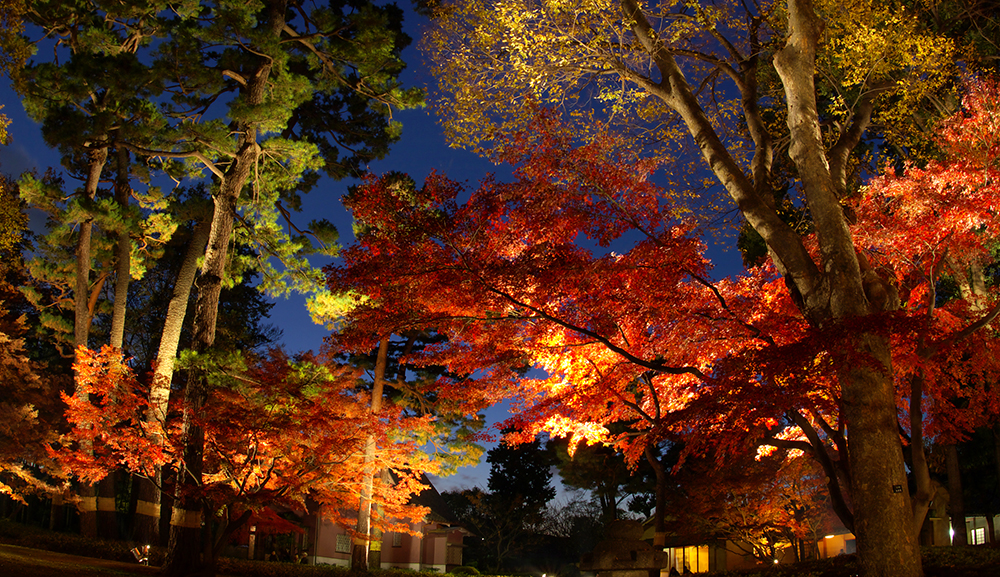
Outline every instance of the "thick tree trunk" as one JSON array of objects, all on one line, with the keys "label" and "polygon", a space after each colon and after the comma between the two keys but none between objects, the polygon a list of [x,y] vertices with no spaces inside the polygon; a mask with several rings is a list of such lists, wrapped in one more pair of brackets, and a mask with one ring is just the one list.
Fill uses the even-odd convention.
[{"label": "thick tree trunk", "polygon": [[[233,132],[238,138],[235,154],[224,164],[225,172],[215,165],[209,166],[219,179],[218,190],[215,194],[211,227],[200,274],[198,296],[194,313],[192,349],[198,355],[209,353],[214,344],[220,297],[232,234],[240,197],[261,154],[256,124],[245,121],[234,123]],[[193,367],[188,373],[185,385],[185,415],[182,432],[185,444],[184,458],[177,474],[177,490],[172,513],[170,537],[164,571],[166,575],[179,577],[199,573],[208,577],[214,574],[214,559],[201,559],[203,504],[198,492],[202,482],[203,465],[205,404],[209,394],[208,376],[203,368]],[[240,95],[246,107],[263,105],[269,84],[273,61],[262,57],[254,64],[248,64],[242,79]],[[258,26],[269,28],[275,39],[279,38],[284,24],[285,3],[273,2],[265,6],[266,18]],[[208,548],[205,555],[213,556],[212,549]]]},{"label": "thick tree trunk", "polygon": [[[817,327],[894,308],[897,301],[891,287],[869,271],[862,271],[838,197],[835,176],[831,174],[818,119],[815,83],[815,50],[823,27],[810,0],[789,0],[788,36],[784,47],[775,54],[774,64],[785,90],[791,141],[789,153],[798,170],[816,230],[822,263],[817,269],[788,268],[785,273],[790,285],[795,287],[803,314]],[[860,566],[865,577],[921,577],[920,554],[912,528],[913,523],[897,419],[889,344],[883,336],[859,332],[838,345],[843,411],[848,429],[848,452],[851,471],[852,500]],[[781,249],[765,236],[772,250]],[[868,122],[866,118],[855,118],[856,123]]]},{"label": "thick tree trunk", "polygon": [[953,533],[952,544],[961,546],[969,544],[966,527],[964,501],[960,471],[960,463],[956,444],[945,445],[946,466],[948,478],[949,502],[948,511],[951,521]]},{"label": "thick tree trunk", "polygon": [[[153,430],[156,437],[162,440],[170,394],[173,372],[183,324],[187,311],[190,295],[198,269],[198,259],[204,254],[210,231],[211,222],[206,220],[195,225],[186,253],[174,285],[163,326],[150,393],[150,407],[146,418],[147,422],[157,424]],[[162,471],[156,471],[153,479],[140,479],[139,496],[135,517],[136,533],[145,542],[158,544],[161,540],[159,531],[162,497]]]},{"label": "thick tree trunk", "polygon": [[849,431],[848,437],[855,525],[860,565],[864,575],[881,577],[922,575],[919,552],[914,531],[901,445],[897,431],[894,388],[889,365],[888,343],[881,337],[866,335],[860,338],[868,351],[882,363],[882,367],[857,367],[850,370],[842,381],[845,413]]},{"label": "thick tree trunk", "polygon": [[[204,430],[201,422],[205,419],[204,406],[209,394],[207,376],[203,369],[193,368],[188,373],[185,398],[186,402],[183,430],[185,447],[183,464],[178,473],[178,480],[171,520],[171,528],[165,572],[169,575],[183,576],[204,571],[201,558],[203,505],[197,491],[201,484],[203,467]],[[214,341],[219,299],[239,194],[248,175],[252,161],[240,159],[234,164],[239,167],[246,163],[245,174],[233,174],[238,178],[242,176],[239,187],[223,184],[221,193],[216,198],[211,230],[200,277],[200,284],[195,314],[193,348],[199,354],[208,353]],[[248,148],[244,146],[244,151],[259,150],[255,142]]]},{"label": "thick tree trunk", "polygon": [[[368,570],[370,540],[372,536],[371,529],[371,522],[373,479],[376,473],[375,466],[375,455],[376,449],[374,435],[369,435],[365,448],[363,473],[365,477],[362,481],[362,485],[356,529],[357,535],[353,544],[351,564],[352,569],[362,571]],[[380,339],[374,371],[370,413],[377,416],[381,409],[390,338],[388,335]]]},{"label": "thick tree trunk", "polygon": [[[898,306],[894,290],[870,271],[861,269],[838,197],[838,182],[843,182],[846,163],[838,161],[854,147],[870,119],[870,108],[860,108],[831,152],[834,162],[828,160],[817,109],[815,78],[816,47],[823,27],[810,0],[787,0],[788,28],[784,47],[775,54],[773,63],[785,90],[790,137],[789,152],[799,173],[820,246],[821,263],[816,264],[799,235],[777,216],[767,185],[768,136],[752,108],[743,108],[756,133],[753,181],[744,174],[713,128],[669,50],[658,37],[635,0],[622,0],[622,9],[640,46],[648,53],[661,78],[657,82],[624,69],[621,73],[664,101],[680,115],[709,166],[749,222],[765,241],[795,300],[807,320],[817,328]],[[851,472],[851,496],[862,571],[865,577],[921,577],[920,553],[912,532],[912,521],[897,422],[888,343],[876,335],[858,334],[848,343],[841,343],[845,369],[841,372],[844,412],[848,428],[848,460]],[[740,87],[745,102],[756,98],[754,83],[745,81]],[[867,355],[874,357],[875,362],[858,362]]]},{"label": "thick tree trunk", "polygon": [[145,477],[136,477],[132,486],[136,494],[132,530],[133,538],[142,544],[160,544],[159,520],[161,499],[160,494],[160,473],[159,468],[156,473],[156,479],[152,480]]},{"label": "thick tree trunk", "polygon": [[192,231],[185,256],[175,282],[162,329],[159,347],[155,363],[153,385],[150,393],[151,407],[150,417],[161,423],[164,421],[181,333],[186,315],[191,292],[198,270],[198,259],[204,254],[211,230],[211,221],[207,219],[197,223]]},{"label": "thick tree trunk", "polygon": [[97,527],[98,537],[105,539],[115,539],[119,538],[117,522],[116,497],[116,476],[121,472],[115,469],[97,484]]},{"label": "thick tree trunk", "polygon": [[[384,533],[380,528],[372,528],[370,545],[368,559],[368,567],[371,569],[382,569],[382,544]],[[386,485],[391,482],[390,474],[388,469],[383,468],[378,473],[383,484]],[[376,505],[376,508],[381,516],[382,510],[381,506]]]},{"label": "thick tree trunk", "polygon": [[131,273],[130,271],[131,241],[127,229],[126,216],[131,194],[129,159],[129,152],[124,148],[119,146],[117,150],[117,172],[115,184],[115,200],[122,215],[123,228],[117,235],[115,283],[112,320],[109,341],[109,345],[118,349],[123,349],[124,330],[127,307],[127,299]]},{"label": "thick tree trunk", "polygon": [[[203,504],[198,492],[202,479],[203,466],[204,432],[201,422],[205,419],[204,408],[209,392],[207,375],[203,369],[195,368],[189,371],[186,383],[186,401],[183,435],[185,446],[183,463],[178,472],[177,489],[171,519],[171,529],[164,574],[178,577],[197,573],[203,573],[215,565],[210,559],[201,559]],[[208,353],[214,343],[220,295],[239,198],[261,151],[253,125],[245,125],[236,133],[241,134],[239,148],[221,179],[215,200],[211,228],[200,276],[193,331],[193,350],[198,354]],[[271,66],[270,61],[263,61],[249,78],[248,86],[243,91],[248,105],[262,104]]]},{"label": "thick tree trunk", "polygon": [[66,524],[67,509],[62,494],[54,494],[51,499],[49,518],[49,531],[64,531]]},{"label": "thick tree trunk", "polygon": [[[124,331],[130,275],[131,240],[126,229],[117,233],[115,279],[112,320],[109,341],[109,345],[119,350],[123,349]],[[114,539],[119,537],[116,506],[115,507],[116,486],[114,475],[109,475],[99,482],[97,490],[97,519],[98,535],[103,538]],[[117,147],[116,155],[115,201],[124,218],[128,208],[131,191],[129,180],[130,172],[128,151],[122,147]]]},{"label": "thick tree trunk", "polygon": [[160,478],[159,495],[161,499],[158,524],[159,545],[167,547],[170,533],[170,526],[174,501],[173,497],[176,485],[176,470],[168,466],[160,469],[159,474]]},{"label": "thick tree trunk", "polygon": [[[90,287],[92,222],[88,219],[81,223],[76,252],[74,296],[74,350],[88,346],[91,315],[89,303]],[[82,536],[98,537],[98,501],[97,486],[91,485],[81,487],[80,519]],[[90,151],[89,170],[84,191],[88,200],[93,200],[96,196],[102,172],[108,156],[108,151],[105,145]],[[98,135],[97,140],[102,142],[107,135]],[[78,395],[86,397],[86,392],[76,390]],[[91,446],[82,446],[82,450],[93,450]]]}]

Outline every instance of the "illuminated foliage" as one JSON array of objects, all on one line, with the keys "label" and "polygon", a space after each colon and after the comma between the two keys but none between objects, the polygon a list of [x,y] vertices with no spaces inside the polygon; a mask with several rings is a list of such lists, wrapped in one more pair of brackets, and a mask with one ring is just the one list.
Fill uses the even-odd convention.
[{"label": "illuminated foliage", "polygon": [[4,393],[0,399],[0,410],[6,416],[0,424],[0,492],[20,501],[27,495],[45,495],[62,494],[67,487],[60,469],[49,457],[45,448],[57,440],[60,427],[60,410],[57,392],[69,382],[53,363],[44,363],[30,357],[37,354],[26,341],[30,331],[24,313],[23,298],[18,289],[25,280],[20,251],[24,245],[28,219],[16,194],[16,186],[5,177],[0,177],[0,380],[3,384]]},{"label": "illuminated foliage", "polygon": [[[498,149],[516,167],[512,184],[487,179],[472,192],[436,174],[419,187],[396,174],[368,181],[347,203],[367,227],[344,253],[344,265],[328,269],[331,290],[354,296],[340,339],[367,343],[380,327],[431,328],[449,337],[447,343],[408,359],[415,366],[431,362],[476,379],[440,378],[439,393],[461,400],[471,410],[513,394],[517,439],[529,440],[539,431],[570,438],[570,443],[612,443],[634,463],[644,456],[645,448],[664,439],[683,439],[688,456],[714,451],[722,459],[755,452],[759,444],[804,451],[817,460],[835,510],[849,527],[858,528],[858,468],[849,455],[858,438],[845,373],[871,364],[875,350],[852,345],[861,333],[883,341],[899,378],[887,383],[892,417],[907,409],[910,369],[931,362],[954,377],[960,360],[977,359],[962,369],[963,394],[992,404],[981,388],[996,371],[992,341],[980,355],[969,351],[994,313],[956,303],[952,308],[967,311],[932,340],[924,327],[925,296],[934,285],[925,271],[923,289],[894,278],[913,262],[931,263],[919,238],[951,239],[983,258],[987,256],[980,226],[992,215],[993,181],[969,163],[953,167],[967,173],[954,179],[955,191],[927,195],[926,214],[942,218],[955,205],[955,217],[933,224],[891,218],[896,201],[854,208],[865,290],[883,310],[827,322],[772,265],[756,268],[741,277],[710,283],[703,246],[670,202],[672,196],[644,179],[656,165],[636,159],[605,132],[577,146],[565,126],[543,112],[526,132],[513,135]],[[886,229],[886,239],[911,238],[902,244],[924,256],[903,258],[875,245],[881,216],[899,230]],[[950,425],[966,430],[982,420],[983,408],[974,403],[971,410],[947,413]],[[821,235],[802,238],[807,258],[822,258]],[[970,159],[989,154],[992,144],[974,146],[951,140]],[[904,529],[911,536],[923,516],[907,502]],[[993,122],[967,112],[967,138],[975,139],[976,125]],[[924,343],[936,346],[934,358],[914,354]],[[983,195],[975,207],[951,194]],[[612,434],[611,423],[629,423],[628,431]],[[960,190],[964,179],[985,184]],[[892,303],[894,293],[903,297],[901,309]]]},{"label": "illuminated foliage", "polygon": [[[645,141],[623,128],[639,124],[651,130],[652,154],[667,161],[655,131],[676,124],[686,129],[684,159],[699,155],[705,164],[681,164],[683,176],[671,170],[671,183],[685,183],[700,199],[692,205],[705,211],[720,204],[709,191],[692,186],[701,172],[709,173],[764,242],[800,316],[810,328],[824,332],[830,367],[841,389],[843,417],[850,425],[848,451],[861,571],[865,576],[921,575],[919,555],[911,528],[913,517],[904,497],[876,488],[883,485],[906,487],[906,471],[895,425],[891,345],[877,318],[899,308],[899,295],[891,278],[859,256],[841,203],[857,183],[862,138],[881,121],[894,123],[883,133],[907,135],[911,131],[898,120],[913,112],[913,104],[943,87],[953,64],[953,43],[928,27],[919,10],[924,4],[883,8],[881,3],[792,0],[770,3],[647,2],[631,0],[607,3],[501,0],[485,3],[442,2],[427,43],[438,70],[445,120],[456,143],[474,145],[524,128],[521,103],[555,100],[564,111],[596,109],[636,151],[649,150]],[[791,202],[809,213],[811,228],[804,232],[786,221],[777,202],[787,190]],[[619,108],[601,108],[599,95],[618,94]],[[462,119],[474,117],[473,99],[483,112],[471,123]]]},{"label": "illuminated foliage", "polygon": [[[787,27],[787,8],[780,2],[755,3],[752,7],[740,3],[652,2],[525,0],[480,0],[433,3],[432,23],[422,45],[433,64],[440,91],[435,103],[442,115],[448,139],[458,146],[478,147],[497,143],[500,135],[522,130],[530,120],[533,103],[563,109],[577,133],[592,134],[594,118],[603,119],[634,138],[633,146],[646,148],[663,159],[690,154],[672,141],[684,139],[684,126],[670,115],[657,72],[662,73],[662,58],[675,59],[711,122],[726,129],[718,131],[733,155],[748,163],[754,150],[753,137],[742,125],[744,114],[759,114],[721,92],[729,79],[746,96],[760,84],[759,104],[769,117],[761,119],[774,138],[787,131],[780,106],[781,90],[764,54],[781,47]],[[866,0],[817,2],[816,12],[827,23],[817,57],[821,93],[827,98],[827,114],[847,123],[867,98],[881,98],[877,121],[901,138],[916,103],[939,90],[955,74],[953,42],[928,30],[922,19],[923,4],[907,10]],[[635,28],[649,26],[648,37],[659,54],[655,54]],[[628,15],[633,8],[643,13],[638,22]]]},{"label": "illuminated foliage", "polygon": [[26,213],[22,210],[22,205],[17,193],[16,185],[5,176],[0,178],[0,254],[9,255],[14,253],[16,248],[22,243],[24,233],[27,229],[28,218]]},{"label": "illuminated foliage", "polygon": [[[703,362],[674,342],[695,339],[704,331],[695,314],[684,314],[714,298],[704,286],[685,282],[688,274],[706,273],[701,244],[678,222],[666,228],[659,213],[663,199],[654,185],[635,180],[651,167],[618,160],[609,140],[597,141],[582,149],[565,149],[566,139],[550,133],[551,119],[542,118],[538,135],[509,146],[514,161],[523,154],[533,161],[519,166],[519,182],[509,185],[487,180],[464,205],[457,202],[465,194],[458,184],[433,175],[420,189],[392,176],[366,184],[347,201],[358,219],[372,225],[344,255],[345,266],[330,269],[330,290],[355,295],[356,301],[339,339],[344,342],[367,342],[382,327],[414,328],[433,327],[449,340],[408,359],[415,366],[432,363],[446,366],[450,373],[438,381],[439,394],[459,401],[470,412],[504,396],[510,380],[521,382],[522,400],[530,406],[540,394],[557,396],[565,410],[590,411],[586,400],[626,392],[630,382],[650,369],[662,380],[682,387],[690,378],[658,369],[689,365],[694,375]],[[562,415],[556,410],[545,419],[533,422],[524,434],[529,440],[543,421],[556,434],[574,436],[573,442],[604,440],[604,409],[595,409],[600,416]],[[650,234],[625,255],[599,248],[638,228]],[[546,371],[546,377],[521,380],[519,371],[533,365]],[[575,245],[581,229],[599,247],[593,252]],[[610,410],[633,413],[625,402]],[[633,296],[641,292],[650,298],[637,303]]]},{"label": "illuminated foliage", "polygon": [[[311,253],[335,254],[335,232],[329,221],[314,220],[304,229],[293,224],[292,213],[301,207],[300,194],[314,185],[321,170],[336,178],[356,174],[367,161],[384,156],[401,131],[392,110],[421,104],[422,91],[403,88],[397,77],[404,67],[399,53],[410,40],[401,31],[402,12],[393,5],[339,2],[292,6],[282,2],[107,2],[77,3],[54,0],[27,4],[25,18],[35,25],[29,31],[54,39],[54,59],[33,59],[19,88],[25,95],[29,111],[42,120],[48,142],[62,147],[69,170],[86,184],[67,204],[69,214],[58,221],[78,228],[74,290],[76,345],[87,345],[86,328],[93,313],[94,290],[102,278],[91,279],[90,222],[103,216],[99,181],[110,151],[148,160],[134,165],[139,180],[163,173],[176,180],[205,179],[215,204],[202,264],[193,325],[193,350],[204,354],[214,345],[220,291],[251,268],[261,271],[258,287],[274,295],[320,290],[323,279],[305,257]],[[198,505],[182,491],[166,571],[177,575],[199,571]],[[181,481],[201,484],[200,418],[189,418],[190,444]],[[201,411],[200,399],[209,396],[207,376],[192,368],[187,381],[186,409]],[[171,388],[161,381],[154,396],[164,402]],[[233,241],[253,247],[247,252],[229,251]]]},{"label": "illuminated foliage", "polygon": [[773,564],[783,548],[800,540],[812,544],[822,537],[829,526],[829,507],[823,487],[823,473],[810,458],[783,451],[772,456],[760,458],[752,464],[746,458],[732,461],[720,467],[711,459],[695,460],[674,479],[677,484],[672,501],[675,517],[670,522],[674,531],[689,538],[726,537],[743,554],[767,564]]},{"label": "illuminated foliage", "polygon": [[[26,3],[22,0],[1,0],[0,5],[0,75],[16,78],[23,63],[30,53],[30,49],[20,36],[24,29],[23,16],[26,10]],[[0,142],[4,142],[5,138],[0,138]]]},{"label": "illuminated foliage", "polygon": [[[266,507],[278,506],[305,514],[308,501],[321,505],[324,516],[344,524],[358,508],[365,444],[370,435],[377,440],[377,465],[392,472],[392,482],[376,481],[373,495],[381,513],[374,522],[386,530],[410,532],[412,521],[421,519],[427,510],[408,503],[410,497],[422,490],[421,474],[436,470],[409,437],[430,425],[424,418],[404,418],[398,408],[385,407],[375,419],[368,411],[368,395],[354,389],[356,375],[351,368],[319,366],[308,359],[293,359],[274,349],[265,356],[244,361],[237,355],[211,360],[212,393],[205,402],[207,418],[200,424],[205,432],[203,484],[186,488],[204,507],[215,537],[213,555],[217,554],[233,532]],[[77,365],[79,393],[62,396],[68,405],[66,416],[74,429],[63,439],[65,447],[54,455],[79,479],[95,482],[120,466],[155,481],[158,465],[180,466],[186,444],[180,422],[174,416],[167,423],[149,422],[144,417],[149,408],[148,385],[136,377],[117,351],[106,346],[102,351],[81,351]],[[176,399],[170,415],[179,415],[185,401]],[[185,362],[205,364],[206,360],[189,357]],[[92,444],[93,452],[78,449]]]},{"label": "illuminated foliage", "polygon": [[28,495],[49,495],[62,493],[66,488],[61,470],[45,452],[49,444],[57,441],[59,421],[56,392],[67,383],[65,378],[46,371],[43,364],[29,359],[23,338],[26,331],[22,321],[9,319],[5,307],[0,306],[0,374],[5,390],[0,408],[7,416],[0,428],[0,492],[18,500]]},{"label": "illuminated foliage", "polygon": [[[897,379],[906,380],[919,373],[925,382],[927,434],[955,440],[1000,412],[1000,402],[990,384],[998,369],[995,363],[997,341],[992,323],[998,312],[996,285],[985,273],[995,260],[994,249],[998,239],[994,218],[1000,202],[997,157],[1000,150],[1000,92],[996,78],[970,81],[960,111],[939,126],[939,145],[946,157],[923,168],[908,166],[898,176],[892,168],[865,188],[854,204],[859,222],[855,228],[858,241],[875,265],[893,272],[902,292],[904,309],[915,321],[909,334],[902,333],[896,352]],[[959,289],[950,295],[938,294],[944,278]],[[968,399],[969,404],[956,413],[955,398]]]}]

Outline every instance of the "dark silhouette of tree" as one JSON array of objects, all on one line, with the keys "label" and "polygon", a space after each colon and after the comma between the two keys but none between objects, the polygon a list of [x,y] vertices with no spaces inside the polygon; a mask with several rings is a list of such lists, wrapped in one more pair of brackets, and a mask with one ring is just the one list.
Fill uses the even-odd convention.
[{"label": "dark silhouette of tree", "polygon": [[503,441],[487,452],[487,462],[492,465],[488,483],[489,493],[477,488],[442,493],[457,521],[467,526],[479,538],[471,540],[469,556],[477,559],[481,567],[496,571],[516,556],[524,553],[533,542],[533,536],[545,527],[546,506],[556,495],[551,483],[552,457],[542,447],[540,441],[513,445]]},{"label": "dark silhouette of tree", "polygon": [[[634,469],[629,467],[623,455],[610,446],[602,444],[589,445],[583,444],[577,446],[573,455],[569,454],[569,440],[565,438],[549,439],[546,446],[552,455],[562,481],[566,486],[589,491],[600,507],[600,520],[604,524],[619,518],[621,511],[625,509],[635,512],[645,511],[647,517],[653,506],[645,507],[642,503],[649,503],[655,490],[655,479],[647,461],[638,461]],[[633,511],[633,505],[639,509]]]}]

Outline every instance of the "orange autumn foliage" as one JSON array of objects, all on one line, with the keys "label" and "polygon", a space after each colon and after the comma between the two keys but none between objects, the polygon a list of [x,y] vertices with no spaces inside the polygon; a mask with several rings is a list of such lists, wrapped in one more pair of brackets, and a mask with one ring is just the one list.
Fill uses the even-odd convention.
[{"label": "orange autumn foliage", "polygon": [[[356,372],[347,367],[317,365],[307,358],[290,358],[281,350],[272,350],[264,357],[247,359],[245,367],[231,361],[216,366],[211,377],[213,388],[204,410],[205,464],[203,483],[195,489],[207,512],[216,513],[219,522],[233,532],[255,515],[261,519],[271,518],[262,509],[273,506],[303,513],[318,503],[325,517],[348,526],[358,506],[365,440],[372,434],[377,441],[377,464],[393,472],[392,483],[376,483],[375,498],[383,513],[375,522],[387,530],[410,531],[410,522],[423,518],[427,509],[409,504],[410,497],[422,490],[421,476],[435,468],[408,439],[408,432],[427,426],[422,418],[402,418],[400,412],[389,406],[374,418],[367,409],[369,401],[366,391],[356,389]],[[149,423],[143,418],[148,408],[148,383],[137,377],[116,349],[106,347],[97,352],[81,349],[77,366],[78,391],[89,393],[89,400],[76,395],[65,395],[66,415],[73,428],[56,457],[83,481],[97,481],[119,466],[153,480],[156,466],[178,464],[184,446],[178,421],[184,399],[172,400],[168,423]],[[161,444],[152,429],[164,426],[166,443]],[[89,444],[93,446],[92,454],[77,447]]]},{"label": "orange autumn foliage", "polygon": [[[579,442],[614,442],[635,461],[647,445],[669,436],[726,437],[742,451],[791,408],[807,406],[822,412],[834,411],[838,394],[829,359],[821,356],[832,333],[811,331],[771,269],[758,269],[743,277],[709,282],[711,267],[703,243],[671,202],[671,195],[649,180],[656,164],[634,161],[607,133],[577,147],[554,118],[542,112],[533,131],[512,138],[502,157],[516,166],[515,183],[500,183],[488,178],[472,193],[441,175],[433,175],[419,188],[396,174],[370,180],[346,201],[365,229],[343,254],[343,265],[327,268],[330,289],[355,298],[335,343],[364,351],[384,326],[399,331],[432,327],[450,340],[406,361],[414,365],[447,365],[451,374],[438,381],[440,393],[464,401],[469,411],[513,395],[526,440],[541,430]],[[614,422],[633,423],[626,433],[613,437],[604,425]]]},{"label": "orange autumn foliage", "polygon": [[[928,342],[938,346],[933,365],[972,386],[963,394],[978,401],[933,418],[930,432],[944,420],[966,431],[996,406],[991,394],[983,394],[998,368],[993,361],[967,363],[971,334],[995,347],[990,332],[980,332],[985,312],[957,302],[941,315],[946,333],[927,334],[923,308],[906,307],[817,325],[809,322],[773,267],[765,266],[713,283],[704,245],[680,211],[672,193],[653,184],[654,163],[635,160],[628,148],[603,132],[581,145],[550,113],[540,113],[529,130],[509,138],[498,158],[515,165],[514,182],[502,183],[488,177],[474,191],[435,173],[420,187],[396,174],[366,181],[345,203],[365,226],[355,245],[344,250],[342,264],[327,268],[330,289],[355,299],[335,343],[364,351],[381,331],[436,330],[450,340],[406,360],[412,365],[443,365],[451,372],[436,383],[441,394],[463,401],[470,411],[513,396],[515,417],[525,440],[543,431],[578,442],[613,444],[634,462],[648,446],[669,438],[683,440],[687,454],[746,455],[762,444],[805,450],[820,460],[845,524],[850,525],[850,472],[846,457],[848,425],[842,415],[842,371],[873,364],[864,348],[851,345],[860,333],[886,336],[902,376],[915,364],[904,357]],[[859,206],[854,231],[860,248],[876,266],[905,271],[907,263],[865,234],[876,227],[878,212]],[[936,224],[898,221],[886,237],[910,246],[946,223],[981,222],[960,216]],[[971,225],[964,233],[943,233],[943,238],[966,242],[953,250],[988,257],[988,246]],[[998,191],[975,188],[983,201],[967,210],[989,215]],[[908,408],[906,379],[896,380],[900,414]],[[938,194],[926,202],[942,204],[937,213],[952,206],[949,197]],[[987,159],[990,146],[961,144]],[[609,423],[628,423],[623,434],[610,434]],[[971,165],[953,165],[974,182]],[[916,303],[919,286],[903,296]],[[805,244],[817,253],[815,238]],[[973,132],[957,127],[954,136]]]},{"label": "orange autumn foliage", "polygon": [[1000,413],[1000,391],[996,385],[1000,367],[1000,345],[993,320],[1000,311],[996,283],[989,268],[995,266],[1000,229],[995,225],[1000,203],[1000,83],[996,78],[969,79],[960,111],[940,124],[938,142],[943,158],[922,168],[907,164],[899,175],[890,167],[851,202],[858,221],[853,230],[859,246],[876,266],[891,273],[899,286],[904,308],[894,335],[893,358],[900,395],[909,396],[911,379],[918,374],[924,383],[922,401],[907,399],[900,403],[904,407],[916,403],[922,416],[926,414],[925,435],[938,436],[945,442],[955,442],[976,427],[994,420]]}]

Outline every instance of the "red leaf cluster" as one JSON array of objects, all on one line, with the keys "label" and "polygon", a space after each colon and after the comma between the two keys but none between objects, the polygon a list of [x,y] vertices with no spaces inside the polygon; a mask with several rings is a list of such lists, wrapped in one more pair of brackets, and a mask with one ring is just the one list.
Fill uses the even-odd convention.
[{"label": "red leaf cluster", "polygon": [[[930,433],[955,436],[998,412],[995,383],[1000,356],[989,322],[996,309],[991,291],[975,289],[969,273],[989,262],[998,198],[996,167],[998,107],[996,82],[972,83],[963,114],[949,121],[941,136],[950,160],[876,180],[854,206],[856,244],[874,274],[895,275],[904,303],[903,309],[817,327],[807,324],[774,269],[762,266],[739,277],[710,283],[704,244],[677,210],[676,194],[658,187],[649,179],[656,166],[634,159],[627,148],[605,134],[579,146],[552,116],[541,112],[532,130],[512,137],[497,158],[515,165],[513,183],[487,178],[473,191],[434,173],[419,187],[400,174],[369,179],[344,201],[363,225],[356,244],[344,251],[342,264],[327,268],[329,289],[354,300],[331,344],[351,350],[369,350],[378,335],[433,329],[448,341],[405,360],[413,366],[442,365],[451,371],[436,384],[440,395],[460,401],[469,413],[505,398],[512,398],[519,439],[528,440],[541,430],[579,442],[613,442],[634,462],[648,445],[667,438],[684,440],[687,454],[747,455],[760,444],[828,451],[846,477],[846,424],[841,421],[838,373],[873,361],[855,343],[857,334],[883,333],[892,339],[901,412],[907,409],[910,377],[919,369],[930,379]],[[934,299],[944,265],[966,290],[944,305]],[[625,433],[611,435],[608,423],[628,423]]]},{"label": "red leaf cluster", "polygon": [[[305,512],[308,502],[324,505],[323,513],[346,525],[357,510],[364,469],[364,446],[370,435],[376,440],[376,467],[393,471],[393,483],[377,483],[374,499],[384,514],[377,522],[386,527],[405,531],[426,513],[425,509],[408,504],[411,497],[422,490],[421,475],[434,469],[407,437],[428,425],[425,419],[403,418],[400,411],[387,406],[376,416],[371,415],[369,394],[356,389],[356,373],[345,367],[319,365],[306,358],[290,358],[278,349],[263,357],[248,359],[244,367],[232,360],[218,366],[211,378],[213,386],[202,413],[205,443],[203,484],[195,489],[210,511],[226,511],[231,519],[240,511],[260,511],[269,506]],[[84,481],[96,481],[118,466],[155,480],[155,466],[179,464],[184,446],[175,417],[180,415],[184,400],[173,400],[164,438],[151,428],[163,425],[144,421],[148,406],[148,387],[133,372],[117,350],[108,347],[96,352],[81,349],[76,366],[79,394],[64,396],[73,430],[56,457]]]},{"label": "red leaf cluster", "polygon": [[[891,168],[869,185],[853,205],[859,221],[853,230],[858,245],[879,269],[893,276],[899,287],[904,310],[893,331],[893,360],[903,408],[909,410],[910,382],[919,374],[924,384],[922,399],[926,434],[953,441],[1000,414],[1000,395],[996,384],[1000,369],[1000,345],[991,319],[998,313],[995,283],[988,278],[987,270],[994,262],[998,231],[996,221],[1000,203],[1000,90],[997,79],[973,79],[968,82],[961,110],[940,126],[939,143],[944,158],[921,168],[909,165],[898,175]],[[941,288],[954,287],[945,295]]]},{"label": "red leaf cluster", "polygon": [[[830,404],[808,376],[825,373],[827,365],[801,360],[819,344],[800,341],[804,325],[780,282],[766,271],[741,279],[711,284],[704,246],[689,224],[674,214],[675,198],[648,179],[654,166],[634,159],[606,135],[577,147],[549,115],[541,114],[535,130],[512,139],[500,157],[516,165],[514,182],[504,184],[488,177],[471,193],[459,184],[433,173],[420,188],[396,174],[368,180],[344,201],[363,225],[356,244],[343,251],[343,264],[327,268],[329,289],[355,299],[332,345],[362,351],[373,347],[375,335],[433,329],[449,340],[407,360],[412,366],[443,365],[452,374],[436,383],[440,395],[461,401],[468,413],[512,396],[524,440],[543,430],[581,442],[616,441],[636,460],[645,445],[665,436],[688,434],[696,426],[701,435],[720,429],[741,442],[754,422],[782,417],[789,404],[809,401]],[[613,422],[633,422],[633,430],[612,439],[604,425]],[[761,378],[761,371],[785,375],[785,379]]]}]

